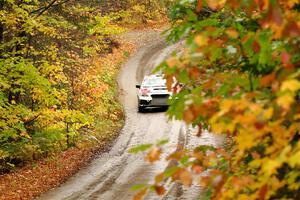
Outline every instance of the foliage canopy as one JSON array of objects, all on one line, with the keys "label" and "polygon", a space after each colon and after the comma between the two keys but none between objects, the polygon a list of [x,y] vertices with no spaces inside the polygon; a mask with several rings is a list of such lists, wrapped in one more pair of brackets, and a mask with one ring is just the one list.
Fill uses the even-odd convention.
[{"label": "foliage canopy", "polygon": [[129,23],[140,23],[140,19],[146,21],[154,18],[155,13],[158,17],[163,11],[159,1],[136,1],[130,0],[126,1],[68,0],[0,0],[0,132],[0,173],[8,170],[15,165],[63,150],[76,144],[80,141],[91,140],[95,142],[95,133],[99,141],[104,137],[109,137],[107,131],[120,125],[123,116],[121,107],[116,99],[116,92],[117,88],[115,79],[119,66],[108,61],[103,67],[104,56],[110,53],[119,45],[112,36],[123,32]]},{"label": "foliage canopy", "polygon": [[[162,184],[164,180],[170,177],[174,181],[179,181],[187,186],[191,185],[193,176],[198,183],[206,189],[202,197],[208,199],[300,199],[300,170],[299,99],[300,79],[299,74],[300,52],[300,17],[298,0],[247,0],[243,1],[229,0],[205,0],[191,1],[179,0],[170,11],[170,16],[173,24],[168,37],[169,41],[178,41],[185,38],[187,47],[182,53],[167,60],[159,68],[164,70],[170,88],[174,77],[184,84],[183,90],[175,94],[168,112],[170,118],[182,119],[186,122],[199,127],[199,131],[206,129],[215,134],[223,134],[227,136],[223,147],[213,149],[204,147],[176,152],[167,158],[178,161],[178,165],[172,170],[171,174],[166,171],[156,177],[155,184],[150,188],[160,188],[155,191],[164,191]],[[146,188],[136,195],[138,200],[145,194]]]}]

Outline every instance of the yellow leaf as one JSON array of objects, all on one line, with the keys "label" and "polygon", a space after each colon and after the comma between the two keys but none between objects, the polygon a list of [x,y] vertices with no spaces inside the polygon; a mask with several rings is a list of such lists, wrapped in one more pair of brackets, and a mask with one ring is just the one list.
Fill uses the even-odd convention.
[{"label": "yellow leaf", "polygon": [[220,115],[222,115],[229,111],[234,105],[234,101],[230,100],[225,100],[221,102],[221,107],[220,105],[221,112],[220,110]]},{"label": "yellow leaf", "polygon": [[295,114],[294,116],[294,120],[299,120],[300,118],[300,114]]},{"label": "yellow leaf", "polygon": [[267,119],[271,119],[273,115],[274,111],[273,108],[269,107],[271,108],[269,108],[266,110],[265,110],[264,114],[264,118]]},{"label": "yellow leaf", "polygon": [[287,4],[289,8],[293,8],[295,4],[299,3],[299,0],[287,0]]},{"label": "yellow leaf", "polygon": [[30,139],[31,138],[29,134],[26,132],[24,131],[20,133],[20,136],[25,137]]},{"label": "yellow leaf", "polygon": [[252,147],[256,144],[256,140],[254,136],[249,133],[245,132],[242,133],[241,133],[237,136],[236,140],[238,144],[238,146],[240,151],[243,151]]},{"label": "yellow leaf", "polygon": [[264,162],[263,166],[262,164],[262,170],[264,173],[265,174],[269,176],[275,173],[277,169],[278,168],[280,167],[282,163],[278,160],[274,159],[266,159]]},{"label": "yellow leaf", "polygon": [[291,105],[294,101],[294,99],[293,95],[287,93],[277,98],[277,104],[283,108],[285,109],[289,109]]},{"label": "yellow leaf", "polygon": [[297,152],[293,154],[293,155],[289,157],[288,162],[291,167],[295,167],[296,165],[300,166],[300,158],[299,160],[300,156],[300,151]]},{"label": "yellow leaf", "polygon": [[208,44],[208,38],[207,37],[202,35],[199,35],[195,37],[195,40],[196,44],[200,47],[209,45]]},{"label": "yellow leaf", "polygon": [[280,89],[282,90],[280,91],[284,91],[288,90],[294,92],[300,89],[300,83],[299,81],[295,79],[291,79],[291,80],[284,81],[282,84]]}]

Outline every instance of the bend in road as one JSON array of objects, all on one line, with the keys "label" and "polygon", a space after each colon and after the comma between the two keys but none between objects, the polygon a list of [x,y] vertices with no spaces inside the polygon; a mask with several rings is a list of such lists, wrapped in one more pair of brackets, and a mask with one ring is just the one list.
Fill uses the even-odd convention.
[{"label": "bend in road", "polygon": [[[169,138],[170,141],[165,149],[164,155],[168,154],[175,150],[178,142],[178,138],[184,129],[182,122],[174,121],[169,121],[163,112],[159,112],[137,113],[137,101],[135,85],[141,81],[144,75],[149,74],[154,67],[165,59],[170,53],[176,49],[176,45],[171,46],[167,46],[161,37],[157,37],[154,42],[150,43],[139,49],[137,53],[131,57],[127,63],[122,68],[118,80],[120,91],[120,99],[124,106],[126,117],[125,125],[119,137],[114,144],[109,152],[103,153],[88,166],[81,170],[74,176],[70,178],[62,185],[42,195],[39,199],[42,200],[69,200],[86,199],[90,200],[94,199],[109,200],[128,200],[133,197],[133,193],[129,191],[130,187],[136,184],[151,182],[155,174],[164,169],[169,164],[165,161],[159,161],[152,165],[145,163],[142,154],[133,155],[128,153],[128,149],[137,145],[147,143],[154,143],[163,138]],[[147,199],[157,199],[157,196],[148,195]]]}]

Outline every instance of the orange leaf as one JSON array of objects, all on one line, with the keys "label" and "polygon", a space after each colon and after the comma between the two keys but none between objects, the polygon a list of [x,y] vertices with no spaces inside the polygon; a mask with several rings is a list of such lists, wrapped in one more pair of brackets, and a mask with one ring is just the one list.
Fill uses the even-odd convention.
[{"label": "orange leaf", "polygon": [[152,163],[160,159],[161,151],[161,149],[157,147],[154,148],[146,155],[145,160],[150,161],[148,162]]},{"label": "orange leaf", "polygon": [[193,172],[197,174],[199,174],[203,172],[203,167],[202,167],[198,165],[193,165],[192,168]]},{"label": "orange leaf", "polygon": [[163,186],[154,186],[154,188],[156,192],[158,195],[162,195],[165,194],[166,190]]},{"label": "orange leaf", "polygon": [[235,29],[231,28],[230,28],[226,30],[226,34],[232,38],[238,38],[239,34]]},{"label": "orange leaf", "polygon": [[201,35],[199,35],[195,37],[195,43],[200,47],[209,45],[208,44],[209,38],[205,36]]},{"label": "orange leaf", "polygon": [[218,10],[224,7],[224,6],[226,2],[226,0],[206,0],[207,3],[209,8],[211,8],[213,10]]},{"label": "orange leaf", "polygon": [[289,37],[298,37],[300,34],[300,29],[298,25],[295,21],[289,21],[283,32],[283,35]]},{"label": "orange leaf", "polygon": [[146,187],[145,189],[144,189],[139,192],[134,196],[133,200],[142,200],[146,194],[148,190]]},{"label": "orange leaf", "polygon": [[205,89],[210,89],[214,88],[215,85],[215,81],[211,79],[211,80],[206,81],[208,82],[203,83],[202,87]]},{"label": "orange leaf", "polygon": [[182,182],[184,186],[191,186],[192,182],[192,176],[190,172],[186,170],[185,170],[181,171],[181,172],[179,176],[179,178]]},{"label": "orange leaf", "polygon": [[255,0],[255,1],[258,6],[260,10],[264,10],[268,8],[269,6],[269,0]]},{"label": "orange leaf", "polygon": [[260,189],[259,194],[259,196],[261,200],[264,200],[267,192],[268,191],[268,187],[269,186],[265,185]]},{"label": "orange leaf", "polygon": [[203,4],[202,0],[198,0],[196,10],[198,12],[200,12],[202,8]]},{"label": "orange leaf", "polygon": [[260,80],[260,84],[263,88],[264,87],[271,85],[272,83],[276,78],[276,73],[274,72],[272,73],[267,75],[261,78],[263,79]]},{"label": "orange leaf", "polygon": [[184,152],[182,151],[177,151],[173,153],[167,157],[167,160],[177,160],[177,161],[181,159],[184,155]]},{"label": "orange leaf", "polygon": [[170,91],[172,90],[173,80],[174,82],[173,76],[165,76],[167,89]]},{"label": "orange leaf", "polygon": [[191,109],[187,109],[189,110],[184,111],[183,116],[184,121],[188,122],[186,123],[190,123],[195,119],[196,115],[195,117],[194,114],[192,110]]},{"label": "orange leaf", "polygon": [[159,183],[163,181],[164,177],[164,173],[162,173],[158,174],[155,178],[155,183]]},{"label": "orange leaf", "polygon": [[189,74],[191,78],[195,79],[199,78],[200,74],[200,70],[196,67],[194,67],[189,70]]},{"label": "orange leaf", "polygon": [[269,8],[269,10],[267,14],[267,17],[263,23],[266,26],[272,25],[273,24],[278,26],[282,25],[283,21],[283,19],[280,7],[277,5],[273,5],[271,4]]},{"label": "orange leaf", "polygon": [[209,176],[205,176],[201,177],[199,181],[200,185],[204,187],[204,188],[208,188],[206,187],[210,184],[211,180],[211,177]]},{"label": "orange leaf", "polygon": [[168,66],[168,67],[172,68],[178,66],[179,62],[177,58],[173,57],[169,58],[166,62],[166,63]]}]

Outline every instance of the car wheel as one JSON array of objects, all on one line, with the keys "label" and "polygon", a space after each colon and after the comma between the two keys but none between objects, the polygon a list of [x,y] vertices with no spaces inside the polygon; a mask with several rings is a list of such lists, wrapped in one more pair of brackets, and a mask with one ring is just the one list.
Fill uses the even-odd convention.
[{"label": "car wheel", "polygon": [[138,108],[138,112],[144,112],[144,107],[140,106]]}]

